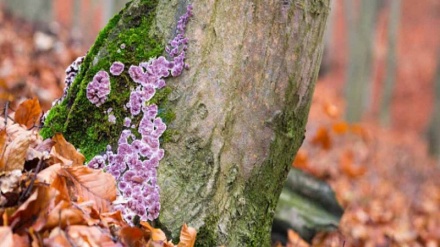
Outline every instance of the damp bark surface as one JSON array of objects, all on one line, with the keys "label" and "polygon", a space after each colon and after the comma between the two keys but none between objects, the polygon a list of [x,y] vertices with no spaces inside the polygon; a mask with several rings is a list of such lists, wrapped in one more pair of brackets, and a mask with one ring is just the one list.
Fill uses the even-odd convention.
[{"label": "damp bark surface", "polygon": [[[167,87],[160,90],[153,100],[159,107],[159,114],[168,126],[161,145],[165,150],[165,156],[159,167],[158,174],[161,198],[161,210],[157,224],[172,238],[177,238],[182,224],[186,223],[198,229],[197,246],[269,246],[271,225],[279,196],[294,156],[303,140],[310,103],[322,56],[322,39],[329,8],[329,0],[244,1],[220,0],[196,0],[192,1],[164,0],[149,1],[135,0],[110,22],[91,49],[65,101],[50,111],[44,133],[47,137],[56,132],[63,132],[68,140],[85,153],[88,159],[104,151],[107,144],[115,145],[123,124],[122,120],[127,111],[123,106],[134,84],[126,76],[111,80],[112,91],[107,102],[98,109],[85,99],[85,90],[93,75],[102,68],[108,70],[111,63],[117,60],[129,64],[136,64],[162,54],[167,41],[172,39],[179,16],[184,13],[188,4],[192,3],[194,15],[188,25],[186,34],[189,41],[186,62],[191,66],[180,77],[167,80]],[[103,120],[107,108],[112,108],[117,120],[113,126]],[[127,48],[124,52],[117,51],[123,42]]]}]

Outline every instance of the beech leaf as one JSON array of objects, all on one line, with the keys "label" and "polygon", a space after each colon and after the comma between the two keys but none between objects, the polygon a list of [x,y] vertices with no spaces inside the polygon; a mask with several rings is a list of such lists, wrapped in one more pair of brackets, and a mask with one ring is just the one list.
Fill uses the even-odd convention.
[{"label": "beech leaf", "polygon": [[2,156],[0,167],[4,171],[9,171],[17,169],[22,170],[24,166],[25,161],[30,144],[34,141],[33,135],[29,131],[25,131],[19,135],[8,144],[5,151]]},{"label": "beech leaf", "polygon": [[21,103],[15,113],[15,117],[14,119],[16,123],[21,124],[27,127],[27,128],[31,128],[36,125],[38,124],[40,117],[42,113],[42,110],[38,100],[35,96],[33,99],[29,99]]},{"label": "beech leaf", "polygon": [[84,163],[85,159],[83,155],[77,151],[75,147],[71,144],[65,140],[65,139],[61,133],[57,133],[52,139],[55,143],[53,147],[59,155],[69,160],[73,161],[72,167],[73,166],[82,166]]},{"label": "beech leaf", "polygon": [[180,241],[178,245],[176,246],[181,247],[193,247],[195,244],[196,237],[197,233],[195,229],[191,227],[188,227],[185,223],[182,227],[180,235]]},{"label": "beech leaf", "polygon": [[141,222],[140,224],[148,230],[151,234],[151,240],[154,242],[166,242],[166,236],[162,230],[160,229],[155,228],[151,226],[148,222]]},{"label": "beech leaf", "polygon": [[91,169],[85,166],[73,166],[75,167],[64,168],[59,170],[58,175],[64,177],[68,182],[66,183],[72,198],[76,197],[86,201],[89,200],[94,201],[97,209],[100,213],[107,212],[110,210],[112,201],[116,200],[116,182],[113,176],[100,170]]},{"label": "beech leaf", "polygon": [[6,147],[6,142],[7,136],[6,129],[4,129],[0,131],[0,164],[0,171],[4,169],[4,163],[2,162],[4,155]]}]

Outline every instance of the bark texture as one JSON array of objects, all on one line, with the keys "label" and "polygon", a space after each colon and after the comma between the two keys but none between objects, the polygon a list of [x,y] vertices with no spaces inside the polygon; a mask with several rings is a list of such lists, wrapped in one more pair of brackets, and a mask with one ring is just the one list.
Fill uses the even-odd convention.
[{"label": "bark texture", "polygon": [[[192,68],[179,77],[167,80],[167,87],[153,99],[159,106],[168,128],[162,144],[166,152],[165,157],[159,166],[158,181],[161,188],[161,200],[162,206],[158,224],[173,238],[177,237],[182,224],[186,223],[198,228],[197,246],[268,246],[272,221],[279,196],[294,156],[303,139],[312,94],[322,55],[322,41],[330,0],[255,1],[211,0],[193,0],[194,16],[188,27],[189,48],[186,59]],[[113,20],[101,34],[85,61],[80,73],[74,83],[66,100],[48,116],[46,136],[58,131],[64,132],[68,140],[85,152],[88,158],[104,150],[106,143],[115,144],[120,132],[124,111],[121,106],[126,102],[131,83],[127,77],[112,81],[112,91],[108,102],[100,109],[93,108],[84,95],[87,84],[99,69],[107,69],[115,59],[132,64],[141,62],[162,53],[165,43],[173,37],[175,22],[185,10],[188,1],[166,0],[151,1],[135,0]],[[133,52],[127,47],[127,54],[114,54],[113,42],[117,46],[126,41],[120,39],[128,39],[143,49]],[[147,30],[149,45],[136,41],[136,34],[126,30],[139,28],[144,23],[151,23]],[[118,121],[115,126],[110,126],[102,120],[108,107],[112,107]],[[136,15],[151,15],[150,22]]]}]

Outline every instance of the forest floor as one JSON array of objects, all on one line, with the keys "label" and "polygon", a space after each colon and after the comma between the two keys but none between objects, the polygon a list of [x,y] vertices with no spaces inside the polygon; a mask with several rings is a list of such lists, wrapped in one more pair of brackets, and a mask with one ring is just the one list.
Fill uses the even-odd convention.
[{"label": "forest floor", "polygon": [[[427,155],[427,146],[424,140],[413,133],[404,133],[382,128],[370,123],[348,124],[342,120],[344,102],[333,89],[319,82],[316,87],[306,132],[306,138],[292,165],[328,182],[335,191],[338,200],[345,209],[338,232],[318,235],[313,242],[313,246],[426,246],[435,247],[440,245],[440,168],[432,158]],[[300,246],[293,235],[290,246]]]},{"label": "forest floor", "polygon": [[[310,114],[305,141],[297,156],[293,165],[328,182],[335,191],[338,199],[345,209],[338,232],[318,235],[313,242],[313,246],[424,246],[435,247],[440,245],[440,168],[427,154],[426,142],[417,134],[399,132],[392,129],[384,129],[373,123],[362,123],[351,125],[343,121],[344,102],[339,93],[322,81],[317,84]],[[76,42],[70,40],[68,35],[55,28],[48,33],[37,32],[30,24],[14,19],[0,11],[0,105],[10,100],[12,109],[25,99],[37,96],[44,111],[50,107],[52,101],[62,94],[65,67],[78,56],[84,55],[85,49]],[[305,246],[291,233],[289,246]]]}]

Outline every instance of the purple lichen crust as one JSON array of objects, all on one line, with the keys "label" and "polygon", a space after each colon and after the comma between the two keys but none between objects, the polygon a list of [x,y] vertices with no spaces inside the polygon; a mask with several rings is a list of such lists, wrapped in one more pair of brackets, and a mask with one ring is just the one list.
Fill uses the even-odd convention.
[{"label": "purple lichen crust", "polygon": [[[148,103],[154,96],[156,91],[166,86],[165,79],[170,76],[176,77],[182,73],[183,69],[188,67],[184,61],[188,42],[184,35],[186,26],[192,14],[192,7],[188,6],[187,11],[179,20],[177,26],[177,35],[166,48],[168,58],[161,56],[129,67],[128,72],[131,79],[137,84],[130,94],[129,101],[124,107],[128,108],[131,115],[124,118],[123,123],[124,129],[120,135],[116,151],[108,146],[105,155],[99,155],[95,157],[88,163],[89,167],[99,169],[103,168],[114,176],[118,184],[118,199],[113,202],[114,210],[120,210],[124,218],[128,223],[132,223],[133,218],[138,215],[141,221],[150,221],[158,218],[160,207],[159,187],[157,183],[157,169],[159,162],[164,156],[164,150],[160,148],[159,140],[166,129],[166,125],[158,115],[158,105]],[[104,71],[100,71],[89,84],[87,91],[87,96],[90,101],[98,106],[102,104],[110,91],[108,74]],[[114,62],[110,69],[111,75],[118,75],[122,73],[125,65],[119,62]],[[138,115],[141,119],[138,125],[132,123],[132,118]],[[112,123],[116,121],[113,114],[108,109],[109,119]],[[131,132],[136,130],[138,134]]]},{"label": "purple lichen crust", "polygon": [[110,69],[110,73],[115,76],[119,76],[124,70],[124,66],[125,67],[123,63],[118,61],[116,61],[111,65]]},{"label": "purple lichen crust", "polygon": [[107,99],[108,94],[109,96],[110,90],[110,79],[108,74],[106,71],[100,70],[94,77],[92,81],[88,84],[87,89],[87,93],[86,95],[90,102],[98,107],[102,105]]}]

